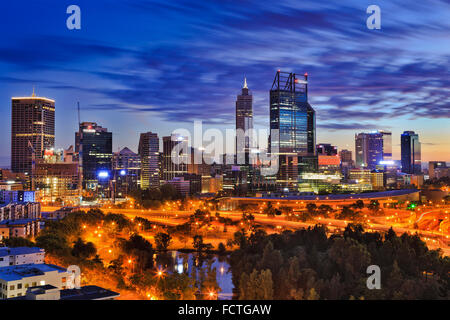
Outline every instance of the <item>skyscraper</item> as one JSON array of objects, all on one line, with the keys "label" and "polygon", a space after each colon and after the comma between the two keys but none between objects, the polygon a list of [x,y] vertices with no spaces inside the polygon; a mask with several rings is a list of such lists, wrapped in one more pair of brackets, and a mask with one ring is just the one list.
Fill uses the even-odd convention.
[{"label": "skyscraper", "polygon": [[316,146],[317,154],[320,155],[325,155],[330,156],[337,155],[337,147],[330,144],[319,144]]},{"label": "skyscraper", "polygon": [[55,139],[55,101],[44,97],[36,97],[34,90],[31,97],[12,97],[12,117],[11,140],[11,168],[14,173],[21,173],[32,174],[33,160],[33,152],[35,160],[43,158],[44,150],[53,148]]},{"label": "skyscraper", "polygon": [[[166,181],[172,180],[175,177],[179,177],[188,172],[188,166],[187,162],[191,155],[187,153],[191,151],[187,146],[187,138],[177,134],[173,134],[170,136],[163,137],[163,147],[162,164],[163,170],[162,175],[162,179]],[[181,143],[183,148],[178,151],[174,147]]]},{"label": "skyscraper", "polygon": [[139,150],[138,152],[141,158],[141,188],[143,189],[154,188],[159,187],[159,179],[160,175],[159,170],[159,139],[157,133],[147,132],[140,134],[139,146]]},{"label": "skyscraper", "polygon": [[[253,99],[249,91],[247,84],[246,78],[244,78],[244,83],[241,94],[237,96],[236,105],[236,130],[242,130],[243,133],[251,133],[248,131],[253,129],[253,116],[252,103]],[[243,141],[237,141],[236,146],[236,154],[244,152],[245,154],[245,164],[249,164],[249,154],[251,145],[251,137],[246,135]]]},{"label": "skyscraper", "polygon": [[312,172],[317,170],[316,137],[315,112],[308,102],[307,81],[308,75],[304,73],[304,80],[298,79],[295,73],[289,73],[278,71],[273,82],[272,88],[270,91],[270,126],[271,130],[279,130],[279,135],[278,139],[271,139],[270,148],[272,155],[278,147],[279,161],[279,169],[277,177],[277,185],[284,190],[298,190],[299,181],[303,172]]},{"label": "skyscraper", "polygon": [[379,133],[381,133],[383,142],[383,160],[386,161],[392,160],[392,132],[381,130],[379,130]]},{"label": "skyscraper", "polygon": [[79,164],[82,170],[82,175],[83,187],[86,189],[96,189],[100,183],[103,185],[111,179],[112,171],[112,133],[107,131],[107,128],[103,128],[94,122],[82,122],[79,127],[79,131],[75,133],[75,150],[78,154]]},{"label": "skyscraper", "polygon": [[373,131],[375,132],[363,133],[359,133],[355,135],[356,166],[359,168],[375,169],[380,162],[384,160],[392,160],[392,136],[391,132],[385,131]]},{"label": "skyscraper", "polygon": [[117,152],[113,153],[112,161],[113,173],[114,179],[115,177],[114,193],[117,197],[122,198],[127,195],[130,191],[138,189],[141,184],[141,158],[139,154],[137,154],[125,146],[123,149]]},{"label": "skyscraper", "polygon": [[401,137],[401,158],[402,172],[412,174],[416,174],[421,173],[421,146],[419,140],[419,136],[413,131],[404,131]]}]

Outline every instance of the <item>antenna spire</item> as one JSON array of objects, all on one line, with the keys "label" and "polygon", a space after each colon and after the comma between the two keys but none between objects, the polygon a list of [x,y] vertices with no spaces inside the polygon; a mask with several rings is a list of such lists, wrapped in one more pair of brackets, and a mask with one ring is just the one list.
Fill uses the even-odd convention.
[{"label": "antenna spire", "polygon": [[246,77],[244,77],[244,84],[243,88],[246,89],[248,89]]},{"label": "antenna spire", "polygon": [[33,84],[33,88],[32,97],[36,97],[35,91],[35,87]]},{"label": "antenna spire", "polygon": [[80,105],[78,101],[77,103],[78,116],[78,120],[79,126],[81,125],[80,116]]}]

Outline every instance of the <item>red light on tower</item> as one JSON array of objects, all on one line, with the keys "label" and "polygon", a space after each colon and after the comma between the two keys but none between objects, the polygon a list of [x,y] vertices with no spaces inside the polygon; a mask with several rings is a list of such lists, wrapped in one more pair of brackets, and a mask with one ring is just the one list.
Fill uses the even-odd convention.
[{"label": "red light on tower", "polygon": [[277,72],[280,72],[282,70],[278,69]]},{"label": "red light on tower", "polygon": [[305,71],[304,76],[307,77],[308,75],[307,71],[306,73]]}]

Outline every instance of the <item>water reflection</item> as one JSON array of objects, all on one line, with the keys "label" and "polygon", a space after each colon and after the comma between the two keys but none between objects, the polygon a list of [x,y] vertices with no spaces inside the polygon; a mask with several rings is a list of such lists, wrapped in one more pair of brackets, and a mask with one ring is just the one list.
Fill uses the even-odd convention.
[{"label": "water reflection", "polygon": [[157,268],[163,269],[167,272],[174,272],[181,273],[186,272],[190,275],[192,275],[193,268],[196,267],[197,280],[199,280],[199,274],[201,274],[200,270],[204,271],[208,269],[208,265],[216,269],[216,279],[221,291],[218,296],[219,300],[228,300],[232,298],[233,285],[232,282],[232,275],[229,271],[229,264],[227,263],[226,256],[222,256],[213,254],[204,254],[200,255],[196,253],[185,253],[177,251],[167,251],[169,252],[155,254],[154,258]]}]

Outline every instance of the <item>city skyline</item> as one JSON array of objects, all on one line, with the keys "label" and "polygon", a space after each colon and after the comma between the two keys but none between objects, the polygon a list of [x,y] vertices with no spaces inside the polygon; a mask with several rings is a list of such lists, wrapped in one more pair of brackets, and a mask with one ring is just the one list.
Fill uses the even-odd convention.
[{"label": "city skyline", "polygon": [[[433,0],[434,6],[401,2],[380,4],[384,11],[398,12],[397,16],[386,14],[383,18],[382,34],[365,29],[365,6],[349,0],[344,8],[330,4],[313,6],[307,2],[297,9],[289,0],[265,7],[249,2],[247,7],[230,4],[199,3],[190,7],[180,2],[165,6],[156,2],[138,1],[126,5],[112,4],[100,9],[102,0],[94,4],[82,3],[83,27],[77,34],[57,25],[66,18],[50,19],[48,25],[34,28],[31,16],[37,14],[47,17],[65,12],[63,5],[49,6],[29,5],[19,10],[27,23],[14,21],[7,13],[19,9],[18,4],[2,4],[2,18],[17,32],[5,31],[5,46],[0,48],[2,84],[0,91],[1,111],[1,135],[9,137],[11,115],[10,100],[12,96],[30,95],[34,85],[38,96],[43,96],[56,100],[56,147],[66,148],[73,143],[73,135],[78,125],[76,102],[81,102],[81,120],[96,122],[113,132],[113,151],[127,146],[136,153],[140,133],[150,131],[166,137],[176,128],[191,128],[193,120],[205,120],[205,127],[234,128],[235,98],[241,88],[244,75],[252,90],[255,128],[267,128],[269,117],[269,90],[274,70],[309,73],[311,104],[317,113],[317,142],[337,145],[339,149],[354,150],[354,133],[378,130],[392,131],[393,159],[400,160],[400,136],[403,131],[414,131],[421,136],[423,164],[429,161],[450,161],[448,120],[449,116],[448,78],[448,48],[434,44],[447,39],[448,22],[441,18],[449,4]],[[10,140],[3,138],[0,144],[0,165],[5,168],[10,162]],[[23,49],[25,44],[47,44],[45,50],[30,53]],[[158,14],[175,18],[176,23],[162,21]],[[122,21],[129,22],[131,18],[136,22],[124,31]],[[206,18],[200,13],[204,10],[215,11]],[[266,26],[264,20],[271,17],[272,23]],[[303,26],[298,22],[303,15]],[[145,13],[141,18],[138,11]]]}]

